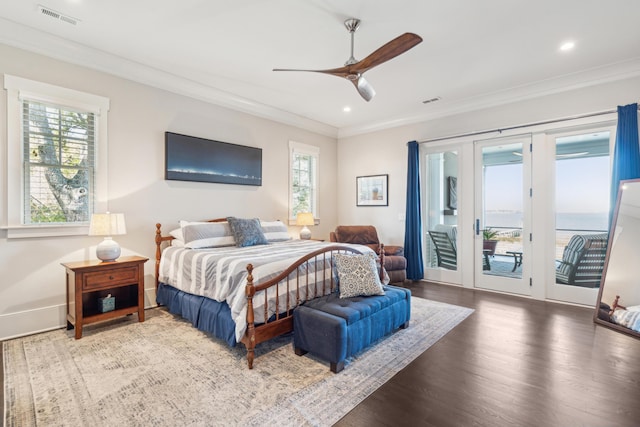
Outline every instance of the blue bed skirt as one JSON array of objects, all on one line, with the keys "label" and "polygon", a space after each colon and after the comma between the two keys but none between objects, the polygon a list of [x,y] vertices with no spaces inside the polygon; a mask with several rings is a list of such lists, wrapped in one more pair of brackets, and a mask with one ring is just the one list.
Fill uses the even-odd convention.
[{"label": "blue bed skirt", "polygon": [[156,302],[160,305],[166,306],[171,313],[179,315],[192,323],[195,328],[208,333],[226,342],[229,346],[234,347],[237,343],[235,337],[235,323],[231,317],[230,309],[226,302],[219,302],[205,297],[189,294],[163,283],[159,283],[156,298]]}]

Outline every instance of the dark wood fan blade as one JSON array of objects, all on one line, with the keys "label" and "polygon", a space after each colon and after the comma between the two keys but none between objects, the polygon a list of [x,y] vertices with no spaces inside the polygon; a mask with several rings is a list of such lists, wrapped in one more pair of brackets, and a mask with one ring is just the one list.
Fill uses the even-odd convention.
[{"label": "dark wood fan blade", "polygon": [[341,67],[332,69],[315,70],[305,69],[273,69],[273,71],[292,71],[311,72],[327,74],[345,78],[353,83],[360,95],[368,102],[375,96],[375,91],[371,85],[366,81],[362,75],[368,70],[398,56],[422,42],[422,38],[414,33],[405,33],[382,46],[361,61]]},{"label": "dark wood fan blade", "polygon": [[413,33],[405,33],[382,46],[378,49],[359,62],[348,67],[350,72],[362,74],[372,68],[398,56],[412,48],[423,41],[421,37]]},{"label": "dark wood fan blade", "polygon": [[331,69],[317,70],[301,69],[273,69],[273,71],[292,71],[311,72],[328,74],[333,75],[340,77],[346,78],[349,74],[353,74],[349,71],[349,67],[342,67]]}]

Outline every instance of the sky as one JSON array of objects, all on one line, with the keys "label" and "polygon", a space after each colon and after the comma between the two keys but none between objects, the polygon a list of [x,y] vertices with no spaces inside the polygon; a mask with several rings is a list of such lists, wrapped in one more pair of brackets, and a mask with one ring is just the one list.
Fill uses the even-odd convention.
[{"label": "sky", "polygon": [[[609,157],[593,157],[591,158],[565,159],[556,162],[556,211],[564,213],[578,212],[582,213],[609,212]],[[489,211],[498,210],[521,211],[523,191],[522,186],[522,163],[516,163],[507,165],[487,167],[485,173],[485,209]]]}]

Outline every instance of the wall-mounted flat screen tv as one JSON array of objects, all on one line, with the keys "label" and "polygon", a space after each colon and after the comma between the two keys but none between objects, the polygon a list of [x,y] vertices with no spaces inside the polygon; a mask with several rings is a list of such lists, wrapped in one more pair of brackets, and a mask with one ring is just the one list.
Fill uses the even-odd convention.
[{"label": "wall-mounted flat screen tv", "polygon": [[165,132],[165,180],[174,180],[262,186],[262,148],[244,146],[169,132]]}]

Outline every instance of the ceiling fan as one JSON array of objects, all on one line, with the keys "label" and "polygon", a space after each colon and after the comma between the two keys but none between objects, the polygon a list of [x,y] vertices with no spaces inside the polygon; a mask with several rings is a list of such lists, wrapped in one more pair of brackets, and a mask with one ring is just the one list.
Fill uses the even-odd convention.
[{"label": "ceiling fan", "polygon": [[400,55],[422,42],[422,38],[414,33],[405,33],[390,41],[382,46],[362,60],[359,61],[354,58],[354,35],[360,24],[360,20],[352,18],[345,21],[344,24],[351,36],[351,55],[343,67],[320,70],[294,69],[273,69],[273,71],[295,71],[314,72],[327,74],[345,78],[353,83],[360,95],[368,102],[374,97],[376,92],[373,88],[365,79],[363,75],[368,70]]}]

